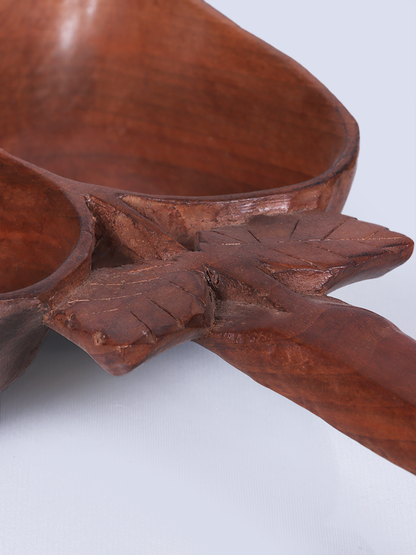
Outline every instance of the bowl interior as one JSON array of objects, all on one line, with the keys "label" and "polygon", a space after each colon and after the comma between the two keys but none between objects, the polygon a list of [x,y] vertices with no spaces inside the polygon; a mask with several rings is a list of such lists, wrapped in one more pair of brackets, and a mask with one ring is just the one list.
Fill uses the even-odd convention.
[{"label": "bowl interior", "polygon": [[[10,1],[3,2],[0,8],[2,27],[0,44],[0,147],[21,158],[60,175],[76,180],[143,193],[195,196],[243,193],[280,187],[306,181],[325,172],[340,158],[346,145],[345,111],[325,88],[295,62],[246,33],[203,3],[193,0],[137,0],[101,1],[21,0],[18,5]],[[27,215],[27,229],[31,229],[33,216]]]},{"label": "bowl interior", "polygon": [[80,235],[80,223],[76,211],[60,190],[37,174],[27,172],[24,180],[21,173],[15,171],[14,165],[5,163],[0,178],[0,294],[24,288],[43,280],[59,268],[68,257],[76,245]]}]

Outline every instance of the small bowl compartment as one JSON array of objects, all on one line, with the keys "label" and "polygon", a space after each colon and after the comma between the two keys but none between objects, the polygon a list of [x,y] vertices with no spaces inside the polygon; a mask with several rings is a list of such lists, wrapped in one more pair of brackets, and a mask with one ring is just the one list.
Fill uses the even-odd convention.
[{"label": "small bowl compartment", "polygon": [[80,236],[80,221],[77,213],[62,191],[39,174],[25,168],[25,180],[10,160],[1,160],[0,187],[0,294],[28,287],[48,277],[60,267],[68,257],[76,245]]}]

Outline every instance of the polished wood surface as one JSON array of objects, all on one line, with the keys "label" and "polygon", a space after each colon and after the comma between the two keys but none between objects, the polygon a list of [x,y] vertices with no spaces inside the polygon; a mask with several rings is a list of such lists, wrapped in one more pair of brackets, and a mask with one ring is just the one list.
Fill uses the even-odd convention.
[{"label": "polished wood surface", "polygon": [[[246,33],[200,0],[134,0],[87,2],[41,1],[21,0],[18,10],[14,2],[7,0],[0,4],[0,102],[5,108],[0,113],[0,145],[7,151],[50,171],[75,180],[151,194],[199,196],[247,193],[256,197],[256,191],[272,190],[306,182],[319,197],[320,207],[332,206],[339,209],[350,185],[357,154],[358,134],[356,123],[341,104],[312,76],[294,61]],[[283,198],[287,206],[291,199]]]},{"label": "polished wood surface", "polygon": [[50,327],[78,344],[109,372],[120,376],[166,348],[191,339],[215,352],[260,383],[284,395],[318,415],[338,429],[393,462],[416,473],[416,343],[383,318],[325,296],[330,290],[355,280],[376,277],[404,262],[414,249],[410,238],[340,214],[354,175],[358,150],[358,127],[348,112],[318,81],[294,61],[246,33],[199,0],[133,0],[74,3],[24,0],[18,7],[9,0],[0,5],[0,177],[0,262],[6,270],[0,277],[0,389],[12,384],[32,360]]}]

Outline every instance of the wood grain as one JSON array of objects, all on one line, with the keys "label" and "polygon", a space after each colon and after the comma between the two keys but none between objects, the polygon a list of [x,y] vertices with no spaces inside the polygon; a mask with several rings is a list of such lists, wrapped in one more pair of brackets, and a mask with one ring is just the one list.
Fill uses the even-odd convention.
[{"label": "wood grain", "polygon": [[[353,179],[358,151],[358,128],[356,122],[338,100],[318,81],[296,62],[241,29],[201,0],[120,0],[102,0],[89,12],[89,3],[21,0],[18,10],[12,1],[6,0],[0,4],[0,105],[8,108],[0,110],[0,146],[11,154],[70,179],[142,193],[140,197],[128,197],[131,203],[140,204],[140,210],[173,235],[175,230],[186,236],[194,219],[210,221],[240,217],[247,212],[284,212],[302,209],[341,210]],[[191,198],[202,196],[218,197],[205,204]],[[187,197],[182,199],[155,198],[156,194]]]},{"label": "wood grain", "polygon": [[340,214],[354,176],[358,151],[358,128],[354,119],[332,94],[296,62],[246,33],[200,0],[121,0],[102,0],[92,8],[88,4],[23,0],[18,5],[8,0],[0,4],[0,177],[0,261],[7,270],[0,275],[0,390],[9,385],[26,370],[50,327],[77,343],[111,374],[122,375],[167,348],[191,339],[215,352],[260,383],[295,401],[390,461],[416,474],[416,342],[379,316],[326,296],[330,291],[353,281],[376,277],[404,262],[412,254],[413,242],[405,236]]},{"label": "wood grain", "polygon": [[[344,284],[382,274],[406,260],[414,250],[412,241],[387,229],[338,214],[305,214],[254,217],[246,224],[200,232],[195,250],[186,250],[155,227],[146,233],[149,223],[138,215],[134,223],[135,234],[130,232],[126,241],[140,254],[140,238],[147,237],[142,259],[117,268],[100,268],[92,272],[90,279],[70,295],[48,316],[47,324],[85,349],[102,366],[115,375],[123,374],[163,350],[191,338],[216,353],[260,383],[287,397],[316,414],[344,433],[393,462],[416,474],[416,343],[380,316],[327,297],[326,293]],[[125,229],[122,218],[112,218],[108,233],[114,233],[114,221]]]}]

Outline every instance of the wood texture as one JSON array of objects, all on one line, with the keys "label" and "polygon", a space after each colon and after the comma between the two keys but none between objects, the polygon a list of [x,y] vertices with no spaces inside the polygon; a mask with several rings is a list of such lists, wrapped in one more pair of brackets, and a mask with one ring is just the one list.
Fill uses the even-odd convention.
[{"label": "wood texture", "polygon": [[[87,2],[39,1],[21,0],[19,8],[10,0],[0,3],[0,106],[8,107],[0,110],[0,146],[8,152],[62,176],[77,180],[141,193],[141,197],[129,198],[143,214],[156,221],[167,231],[187,237],[189,228],[199,230],[199,220],[226,223],[245,214],[312,209],[341,211],[354,175],[358,150],[358,127],[353,118],[328,90],[296,62],[240,29],[201,0],[100,0],[92,10]],[[193,197],[222,195],[202,203]],[[186,198],[157,198],[153,195],[180,195]]]},{"label": "wood texture", "polygon": [[292,399],[364,445],[416,474],[416,343],[379,316],[325,296],[343,284],[380,275],[405,261],[414,249],[411,239],[340,214],[352,181],[358,152],[358,127],[348,112],[318,81],[294,61],[246,33],[199,0],[126,0],[98,2],[94,7],[51,0],[13,2],[6,0],[0,7],[0,147],[0,262],[6,270],[0,277],[0,390],[9,385],[25,370],[51,327],[79,345],[109,372],[120,376],[167,348],[191,339],[214,351],[260,383]]},{"label": "wood texture", "polygon": [[[114,235],[115,224],[129,231],[125,241],[119,236],[118,250],[133,253],[125,265],[109,269],[102,267],[92,272],[90,279],[77,289],[52,311],[45,323],[82,347],[106,370],[116,375],[123,374],[170,346],[192,338],[213,351],[260,383],[295,401],[370,449],[416,474],[416,343],[380,316],[324,296],[330,291],[344,284],[382,274],[406,260],[414,250],[412,240],[386,229],[339,214],[310,213],[254,217],[246,224],[201,232],[194,250],[189,252],[139,215],[122,213],[118,218],[107,204],[91,199],[89,204],[100,224],[101,241],[107,234]],[[110,212],[112,216],[106,224],[105,218]]]},{"label": "wood texture", "polygon": [[[222,305],[231,307],[230,327],[240,320],[231,301],[245,307],[253,305],[281,313],[280,327],[286,326],[287,314],[292,314],[303,330],[303,319],[310,312],[308,296],[321,295],[343,284],[380,275],[400,264],[410,256],[413,246],[412,240],[375,225],[364,223],[340,214],[307,214],[254,217],[248,224],[201,232],[195,250],[187,250],[138,214],[120,212],[115,216],[116,209],[96,199],[87,202],[100,224],[100,240],[114,234],[116,225],[121,226],[117,251],[130,250],[130,259],[114,268],[102,266],[92,271],[90,278],[66,297],[63,303],[56,303],[46,323],[82,347],[112,374],[124,374],[163,349],[184,340],[211,335],[216,313],[223,314]],[[108,224],[99,214],[113,214]],[[127,228],[129,232],[124,240],[122,234]]]}]

